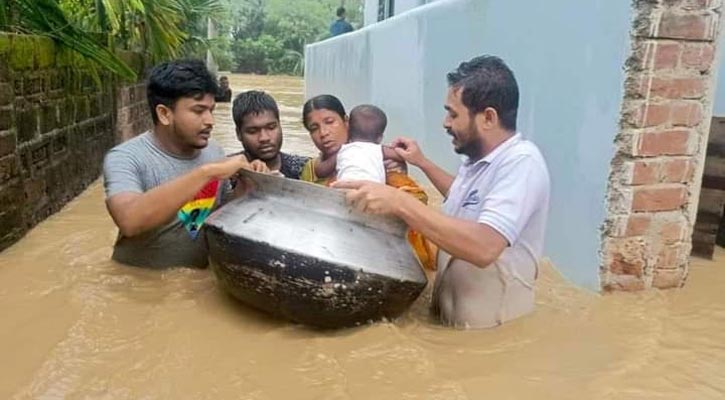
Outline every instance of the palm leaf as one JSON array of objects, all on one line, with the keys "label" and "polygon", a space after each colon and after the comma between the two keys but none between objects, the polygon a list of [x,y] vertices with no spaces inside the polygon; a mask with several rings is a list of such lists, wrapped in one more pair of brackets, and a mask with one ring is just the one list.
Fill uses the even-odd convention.
[{"label": "palm leaf", "polygon": [[12,0],[24,25],[28,27],[33,33],[50,37],[62,45],[71,49],[96,62],[110,71],[126,79],[136,80],[136,73],[107,48],[98,43],[88,34],[80,30],[68,21],[63,11],[55,0]]},{"label": "palm leaf", "polygon": [[8,14],[8,7],[7,0],[0,0],[0,27],[7,26],[9,25]]}]

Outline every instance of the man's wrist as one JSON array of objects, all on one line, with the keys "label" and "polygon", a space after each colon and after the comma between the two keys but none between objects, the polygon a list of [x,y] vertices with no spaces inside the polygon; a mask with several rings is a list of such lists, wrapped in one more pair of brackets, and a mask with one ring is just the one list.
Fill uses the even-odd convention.
[{"label": "man's wrist", "polygon": [[211,180],[215,178],[218,174],[215,163],[210,163],[208,164],[203,165],[198,169],[199,173],[199,176],[203,179],[207,180]]},{"label": "man's wrist", "polygon": [[414,197],[407,193],[399,189],[395,189],[397,198],[393,200],[394,207],[393,212],[396,216],[404,220],[406,215],[408,214],[409,204],[410,199],[417,201]]},{"label": "man's wrist", "polygon": [[414,165],[425,172],[425,171],[429,169],[432,163],[429,159],[423,156],[424,157],[421,157],[420,161],[415,164]]}]

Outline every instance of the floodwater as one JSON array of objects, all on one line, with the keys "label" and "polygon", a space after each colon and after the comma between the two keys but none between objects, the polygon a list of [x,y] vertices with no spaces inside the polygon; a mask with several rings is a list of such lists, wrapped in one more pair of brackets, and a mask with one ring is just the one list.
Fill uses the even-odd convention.
[{"label": "floodwater", "polygon": [[[0,399],[527,399],[725,399],[725,263],[695,260],[685,289],[604,296],[580,290],[563,280],[550,265],[545,267],[537,287],[537,308],[534,314],[487,332],[445,329],[429,319],[427,311],[428,292],[400,320],[333,332],[319,332],[268,317],[239,304],[219,290],[210,270],[175,269],[162,272],[126,267],[108,261],[116,231],[104,208],[102,186],[97,182],[68,206],[31,231],[24,239],[0,254]],[[314,153],[298,121],[302,95],[301,82],[294,78],[232,76],[232,89],[265,88],[280,99],[288,151]],[[238,149],[230,123],[219,122],[216,137],[229,151]],[[217,114],[219,120],[229,119],[229,107],[221,104]],[[725,252],[718,250],[717,258],[725,261]]]}]

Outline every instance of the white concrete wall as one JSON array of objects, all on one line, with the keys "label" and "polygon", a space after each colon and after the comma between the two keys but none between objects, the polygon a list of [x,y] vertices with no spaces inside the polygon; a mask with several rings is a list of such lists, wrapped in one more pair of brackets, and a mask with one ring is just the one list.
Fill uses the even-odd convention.
[{"label": "white concrete wall", "polygon": [[[719,46],[718,55],[718,72],[715,78],[717,83],[715,90],[715,97],[713,107],[713,116],[718,117],[725,117],[725,51],[723,51],[722,46]],[[721,43],[725,42],[725,29],[721,29],[720,42]]]},{"label": "white concrete wall", "polygon": [[577,283],[595,289],[599,288],[598,275],[600,239],[600,228],[605,216],[604,199],[623,92],[623,67],[629,48],[631,13],[629,1],[590,0],[560,0],[538,1],[512,0],[438,0],[353,33],[308,46],[306,61],[306,93],[308,97],[324,93],[338,94],[348,108],[361,103],[373,103],[383,108],[391,120],[385,138],[407,135],[418,139],[427,155],[454,174],[459,163],[441,126],[444,115],[443,104],[447,87],[445,75],[462,61],[487,53],[501,56],[516,74],[520,87],[519,127],[526,137],[537,143],[546,157],[552,176],[552,201],[546,251],[565,275]]},{"label": "white concrete wall", "polygon": [[417,7],[425,4],[427,2],[424,0],[396,0],[394,7],[394,15],[399,15],[405,12],[413,9]]},{"label": "white concrete wall", "polygon": [[364,26],[368,26],[377,22],[378,10],[378,0],[365,0],[364,11]]}]

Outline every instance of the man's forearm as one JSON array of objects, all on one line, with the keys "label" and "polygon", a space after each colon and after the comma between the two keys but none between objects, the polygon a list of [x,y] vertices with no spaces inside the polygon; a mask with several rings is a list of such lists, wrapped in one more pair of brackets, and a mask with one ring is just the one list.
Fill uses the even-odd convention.
[{"label": "man's forearm", "polygon": [[[109,199],[108,206],[114,220],[124,236],[133,236],[157,227],[171,220],[182,206],[191,200],[214,177],[212,169],[207,165],[193,170],[188,173],[144,193],[114,203],[114,198]],[[124,196],[123,192],[116,196]]]},{"label": "man's forearm", "polygon": [[419,232],[442,249],[454,257],[467,261],[482,268],[494,262],[505,248],[507,243],[504,238],[488,226],[472,221],[463,220],[447,216],[422,204],[411,197],[407,196],[400,201],[396,215],[403,219],[410,228]]},{"label": "man's forearm", "polygon": [[436,188],[443,196],[447,196],[454,179],[454,177],[428,159],[427,158],[417,166],[421,169]]}]

